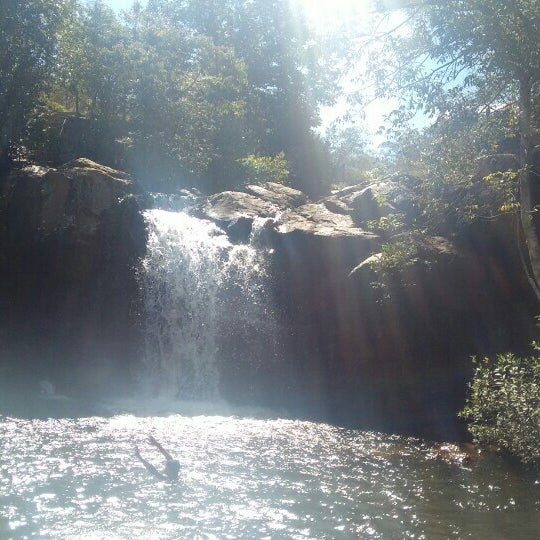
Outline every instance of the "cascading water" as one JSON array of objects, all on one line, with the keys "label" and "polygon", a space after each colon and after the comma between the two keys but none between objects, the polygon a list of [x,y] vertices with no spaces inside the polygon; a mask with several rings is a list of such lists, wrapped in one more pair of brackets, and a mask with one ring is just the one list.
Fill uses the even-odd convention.
[{"label": "cascading water", "polygon": [[224,232],[212,223],[182,213],[154,209],[144,213],[149,229],[147,256],[143,262],[141,280],[145,314],[146,372],[145,380],[149,382],[152,394],[185,400],[211,400],[219,397],[220,362],[227,336],[236,328],[248,329],[256,326],[268,316],[264,298],[265,263],[263,253],[248,245],[233,245]]}]

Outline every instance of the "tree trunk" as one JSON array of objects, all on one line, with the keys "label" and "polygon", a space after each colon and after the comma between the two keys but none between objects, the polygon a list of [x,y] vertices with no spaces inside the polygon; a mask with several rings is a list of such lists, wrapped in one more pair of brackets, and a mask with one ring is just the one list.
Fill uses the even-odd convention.
[{"label": "tree trunk", "polygon": [[537,173],[534,169],[534,164],[532,160],[533,150],[533,135],[531,105],[531,84],[530,79],[520,81],[520,117],[522,144],[521,159],[522,171],[520,175],[520,194],[521,222],[529,256],[530,269],[533,280],[536,284],[535,291],[540,300],[540,201],[540,187]]}]

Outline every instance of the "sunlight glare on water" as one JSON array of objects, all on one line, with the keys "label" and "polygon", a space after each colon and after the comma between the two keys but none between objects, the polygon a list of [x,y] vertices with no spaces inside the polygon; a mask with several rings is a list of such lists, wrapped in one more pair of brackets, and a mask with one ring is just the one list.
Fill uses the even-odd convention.
[{"label": "sunlight glare on water", "polygon": [[[533,478],[509,468],[495,458],[485,458],[464,468],[435,460],[427,445],[418,440],[345,429],[302,421],[257,419],[217,416],[190,416],[141,417],[123,414],[110,417],[39,420],[0,418],[0,434],[2,438],[0,492],[0,538],[90,539],[257,538],[537,538],[540,531],[540,486]],[[163,459],[147,440],[148,434],[153,434],[181,463],[181,480],[173,484],[153,479],[133,454],[137,443],[143,456],[161,469]]]}]

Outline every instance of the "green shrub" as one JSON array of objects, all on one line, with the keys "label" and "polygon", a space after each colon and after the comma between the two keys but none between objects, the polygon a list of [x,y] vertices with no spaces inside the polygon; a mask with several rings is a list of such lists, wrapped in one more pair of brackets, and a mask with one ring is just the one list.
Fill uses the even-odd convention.
[{"label": "green shrub", "polygon": [[250,155],[238,161],[244,170],[246,183],[260,184],[267,182],[285,183],[289,176],[289,164],[283,151],[274,156],[266,156]]},{"label": "green shrub", "polygon": [[469,422],[469,429],[475,441],[483,445],[491,445],[515,455],[524,462],[540,467],[540,347],[534,343],[535,354],[527,358],[518,357],[511,353],[500,354],[494,363],[486,358],[474,360],[476,365],[473,378],[469,385],[470,391],[465,408],[459,414]]}]

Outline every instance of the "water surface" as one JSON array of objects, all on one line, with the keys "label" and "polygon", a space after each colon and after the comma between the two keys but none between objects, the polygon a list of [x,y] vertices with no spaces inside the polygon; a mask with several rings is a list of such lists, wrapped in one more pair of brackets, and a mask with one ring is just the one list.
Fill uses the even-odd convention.
[{"label": "water surface", "polygon": [[[328,425],[281,419],[257,419],[212,415],[136,416],[128,413],[108,417],[40,420],[0,417],[0,467],[4,470],[0,482],[0,538],[86,539],[263,538],[431,538],[520,539],[540,537],[540,484],[533,476],[492,456],[464,466],[437,461],[430,446],[419,440],[339,428]],[[173,484],[153,479],[133,454],[136,443],[145,457],[161,468],[163,458],[145,439],[152,432],[181,463],[181,480]]]}]

